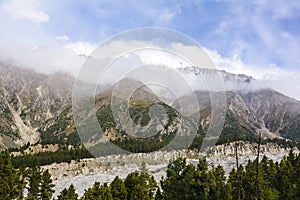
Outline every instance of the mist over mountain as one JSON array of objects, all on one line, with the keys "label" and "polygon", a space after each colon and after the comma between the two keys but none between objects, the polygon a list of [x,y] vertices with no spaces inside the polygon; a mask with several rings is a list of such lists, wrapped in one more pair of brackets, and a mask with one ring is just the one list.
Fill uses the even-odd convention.
[{"label": "mist over mountain", "polygon": [[[72,90],[75,79],[71,76],[65,73],[56,73],[47,75],[37,73],[31,70],[18,68],[8,64],[0,63],[0,96],[1,105],[0,114],[1,118],[0,129],[1,140],[0,144],[1,148],[14,147],[23,145],[29,142],[32,143],[41,142],[46,135],[51,136],[76,134],[76,128],[73,121],[71,105],[72,101]],[[185,67],[177,70],[185,76],[190,77],[196,87],[194,89],[198,99],[199,109],[193,112],[200,112],[200,125],[204,132],[208,129],[211,121],[211,110],[210,93],[203,88],[198,86],[203,83],[197,83],[200,77],[207,77],[220,76],[224,83],[226,91],[227,103],[226,102],[227,112],[224,127],[220,140],[226,141],[226,137],[232,138],[243,139],[255,137],[261,132],[264,138],[286,138],[300,143],[300,102],[273,90],[269,89],[252,89],[251,83],[256,81],[253,78],[242,74],[237,75],[224,71],[194,67]],[[143,124],[143,129],[147,130],[151,125],[149,115],[150,102],[159,104],[167,109],[169,113],[173,113],[176,117],[171,119],[169,115],[165,120],[169,121],[165,130],[174,131],[181,126],[182,120],[177,111],[174,99],[170,99],[168,95],[162,95],[162,93],[157,93],[159,89],[151,90],[151,87],[143,86],[144,89],[139,90],[134,97],[139,103],[133,104],[136,111],[130,115],[137,124]],[[96,97],[96,103],[98,116],[105,116],[104,113],[109,114],[109,107],[112,91],[111,86],[106,86],[100,90]],[[112,123],[105,131],[107,139],[123,137],[118,126],[105,117],[104,119]],[[186,106],[190,105],[188,94],[178,97],[182,98]],[[244,87],[248,85],[248,90],[240,89],[241,84]],[[128,85],[132,85],[135,81],[127,80]],[[236,88],[229,88],[229,85],[236,85]],[[165,122],[157,126],[166,126]],[[220,91],[209,91],[218,93]]]}]

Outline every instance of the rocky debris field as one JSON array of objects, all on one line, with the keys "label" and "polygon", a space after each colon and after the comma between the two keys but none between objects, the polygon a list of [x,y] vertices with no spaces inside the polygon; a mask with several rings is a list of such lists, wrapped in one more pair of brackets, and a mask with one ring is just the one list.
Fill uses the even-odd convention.
[{"label": "rocky debris field", "polygon": [[[124,178],[131,172],[142,170],[145,165],[147,166],[147,171],[153,175],[158,182],[166,173],[167,166],[169,162],[179,157],[187,157],[189,162],[197,164],[199,157],[206,156],[210,164],[223,166],[227,175],[235,167],[234,144],[233,143],[226,145],[220,145],[212,148],[207,151],[209,153],[197,153],[194,151],[186,151],[188,150],[179,151],[161,152],[161,151],[145,154],[141,153],[137,154],[121,155],[114,155],[92,159],[84,159],[77,161],[73,161],[70,163],[55,163],[47,166],[43,166],[44,169],[48,169],[51,174],[55,184],[55,189],[54,198],[65,188],[72,184],[75,186],[76,190],[79,194],[81,196],[86,188],[92,187],[95,181],[99,181],[102,183],[109,183],[117,176]],[[278,145],[274,144],[266,144],[261,146],[261,151],[260,158],[266,156],[274,161],[279,161],[288,154],[291,149],[289,148],[282,148]],[[256,144],[252,144],[244,142],[240,142],[238,146],[239,158],[239,163],[245,165],[249,159],[253,161],[256,157],[257,149]],[[294,153],[299,153],[298,149],[293,149]]]}]

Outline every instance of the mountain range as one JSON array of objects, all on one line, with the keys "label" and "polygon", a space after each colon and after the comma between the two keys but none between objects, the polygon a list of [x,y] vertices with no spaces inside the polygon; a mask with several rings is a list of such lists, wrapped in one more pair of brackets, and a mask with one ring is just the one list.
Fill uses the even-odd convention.
[{"label": "mountain range", "polygon": [[[69,142],[73,146],[80,141],[73,119],[72,106],[72,91],[75,78],[65,73],[59,72],[52,74],[40,74],[28,69],[19,68],[9,64],[0,63],[0,149],[19,147],[28,143],[35,144],[40,143],[45,144]],[[288,139],[300,144],[300,102],[271,89],[247,90],[230,89],[226,91],[226,117],[219,143],[223,143],[235,140],[255,140],[260,132],[264,138]],[[135,141],[143,146],[143,141],[136,141],[135,136],[140,136],[139,132],[147,132],[146,141],[154,140],[156,144],[166,145],[171,141],[179,130],[183,128],[182,124],[189,124],[184,127],[192,127],[193,122],[187,119],[176,110],[176,100],[165,101],[154,93],[151,89],[136,80],[120,80],[124,88],[124,94],[126,94],[126,87],[136,83],[143,86],[134,93],[129,103],[129,114],[132,119],[124,119],[119,122],[112,118],[112,110],[110,101],[114,85],[100,92],[95,97],[97,117],[104,133],[96,142],[106,143],[109,139],[122,146],[125,140],[127,145]],[[253,78],[242,74],[236,75],[225,71],[192,67],[177,69],[181,73],[191,76],[210,76],[214,74],[219,74],[225,83],[251,84]],[[206,134],[212,118],[211,109],[210,92],[198,89],[194,91],[197,97],[200,109],[193,112],[200,112],[200,125],[197,134],[202,137]],[[132,121],[140,127],[130,133],[125,131],[127,121]],[[166,110],[166,115],[152,118],[151,111],[162,108]],[[188,95],[179,97],[189,106]],[[187,134],[193,129],[186,128],[180,132]],[[121,110],[118,117],[126,114]],[[154,133],[159,129],[159,134],[153,135],[152,129]]]}]

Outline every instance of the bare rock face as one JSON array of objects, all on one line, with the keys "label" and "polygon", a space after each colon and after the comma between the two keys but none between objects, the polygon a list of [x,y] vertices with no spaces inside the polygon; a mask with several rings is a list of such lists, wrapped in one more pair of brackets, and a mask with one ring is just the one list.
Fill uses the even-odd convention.
[{"label": "bare rock face", "polygon": [[62,110],[64,106],[69,105],[71,101],[71,95],[73,80],[71,77],[66,74],[60,73],[49,75],[40,74],[30,70],[18,68],[8,64],[0,63],[0,136],[2,139],[0,146],[2,148],[19,146],[28,143],[36,143],[39,139],[39,134],[36,130],[42,122],[58,114]]}]

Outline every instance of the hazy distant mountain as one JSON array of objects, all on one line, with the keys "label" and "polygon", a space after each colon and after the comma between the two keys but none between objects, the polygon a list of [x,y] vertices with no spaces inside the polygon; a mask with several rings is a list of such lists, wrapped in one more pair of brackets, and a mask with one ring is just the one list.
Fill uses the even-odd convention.
[{"label": "hazy distant mountain", "polygon": [[250,83],[250,82],[255,79],[251,77],[243,74],[235,74],[227,72],[224,70],[210,69],[206,68],[202,68],[194,66],[189,67],[179,68],[177,69],[184,74],[193,74],[197,76],[209,77],[212,76],[217,75],[221,77],[224,82],[228,82],[245,83]]}]

